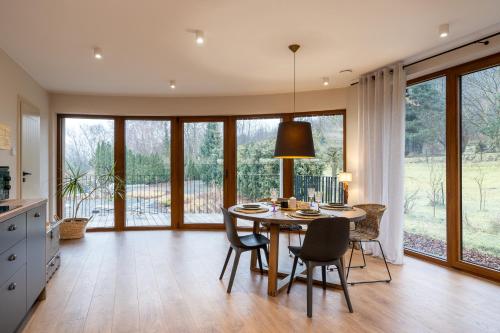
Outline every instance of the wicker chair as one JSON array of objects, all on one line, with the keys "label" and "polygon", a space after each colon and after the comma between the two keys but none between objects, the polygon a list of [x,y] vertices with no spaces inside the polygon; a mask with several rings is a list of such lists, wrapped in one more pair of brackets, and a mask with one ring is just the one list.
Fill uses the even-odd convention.
[{"label": "wicker chair", "polygon": [[[368,283],[385,282],[389,283],[392,279],[387,263],[381,244],[377,238],[379,235],[381,219],[386,209],[386,206],[378,204],[360,204],[352,206],[354,207],[362,209],[366,212],[366,218],[362,221],[356,223],[356,229],[350,232],[350,241],[352,245],[347,274],[347,281],[349,276],[349,272],[351,268],[362,268],[366,267],[366,263],[364,251],[362,243],[367,242],[377,242],[382,254],[389,278],[385,280],[376,280],[352,282],[347,282],[352,285],[364,283]],[[362,254],[363,261],[363,265],[357,266],[351,266],[353,252],[356,244],[358,244]]]},{"label": "wicker chair", "polygon": [[[299,245],[302,246],[301,236],[301,232],[304,228],[300,225],[296,224],[281,224],[280,227],[280,231],[287,231],[288,233],[288,246],[291,246],[291,232],[294,231],[298,232],[299,240]],[[267,236],[269,239],[269,223],[261,223],[262,227],[264,227],[266,231]],[[262,198],[257,201],[260,202],[271,202],[271,198]],[[289,249],[289,256],[293,258],[293,256]],[[303,265],[302,261],[299,265]]]}]

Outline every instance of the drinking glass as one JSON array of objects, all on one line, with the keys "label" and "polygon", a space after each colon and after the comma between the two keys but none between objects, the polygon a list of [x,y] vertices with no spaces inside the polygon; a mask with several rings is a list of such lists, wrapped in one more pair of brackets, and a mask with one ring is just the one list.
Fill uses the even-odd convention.
[{"label": "drinking glass", "polygon": [[271,201],[276,202],[278,199],[278,193],[276,188],[271,188],[270,193],[271,197]]},{"label": "drinking glass", "polygon": [[316,202],[318,206],[317,208],[319,209],[319,206],[322,201],[322,192],[318,191],[319,192],[315,192],[315,202]]},{"label": "drinking glass", "polygon": [[315,188],[307,188],[307,192],[309,201],[312,202],[313,202],[315,193]]}]

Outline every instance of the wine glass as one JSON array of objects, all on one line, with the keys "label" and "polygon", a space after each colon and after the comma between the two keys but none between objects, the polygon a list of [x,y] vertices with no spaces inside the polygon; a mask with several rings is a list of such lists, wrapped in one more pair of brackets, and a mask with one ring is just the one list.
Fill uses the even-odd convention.
[{"label": "wine glass", "polygon": [[320,204],[322,201],[322,192],[318,191],[316,192],[315,193],[315,201],[317,204],[317,208],[319,211]]},{"label": "wine glass", "polygon": [[271,201],[273,205],[273,212],[275,211],[276,201],[277,203],[278,197],[278,192],[276,188],[271,188],[270,193],[271,197]]},{"label": "wine glass", "polygon": [[308,201],[312,203],[314,199],[315,192],[315,188],[307,188]]}]

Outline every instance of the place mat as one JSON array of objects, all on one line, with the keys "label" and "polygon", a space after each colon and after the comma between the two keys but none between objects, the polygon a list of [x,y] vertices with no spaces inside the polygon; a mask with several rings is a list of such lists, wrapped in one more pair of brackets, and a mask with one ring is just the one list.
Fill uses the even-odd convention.
[{"label": "place mat", "polygon": [[329,216],[322,214],[315,216],[307,216],[301,215],[295,212],[292,212],[288,215],[294,218],[304,219],[311,220],[321,218],[329,217]]},{"label": "place mat", "polygon": [[328,210],[339,211],[352,211],[355,209],[351,207],[334,207],[323,205],[321,207],[320,205],[320,209]]},{"label": "place mat", "polygon": [[267,208],[263,208],[265,207],[258,209],[245,209],[242,207],[237,207],[233,210],[240,213],[249,214],[255,214],[268,212],[270,210]]}]

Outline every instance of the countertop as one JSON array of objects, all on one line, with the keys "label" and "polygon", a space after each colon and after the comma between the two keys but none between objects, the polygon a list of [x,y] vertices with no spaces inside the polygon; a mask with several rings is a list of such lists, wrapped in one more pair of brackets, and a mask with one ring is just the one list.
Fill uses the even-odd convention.
[{"label": "countertop", "polygon": [[19,200],[15,199],[8,200],[2,201],[1,200],[0,205],[8,205],[15,208],[3,213],[0,213],[0,223],[4,222],[4,221],[9,219],[22,213],[24,213],[31,209],[39,206],[47,202],[47,199],[23,199]]}]

